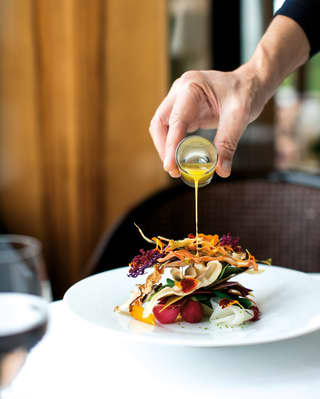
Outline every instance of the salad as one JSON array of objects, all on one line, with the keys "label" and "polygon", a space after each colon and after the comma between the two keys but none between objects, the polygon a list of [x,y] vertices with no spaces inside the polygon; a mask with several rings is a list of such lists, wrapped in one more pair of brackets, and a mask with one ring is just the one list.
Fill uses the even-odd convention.
[{"label": "salad", "polygon": [[[123,304],[115,307],[115,311],[128,313],[137,320],[154,325],[157,322],[163,324],[174,323],[178,321],[185,321],[191,323],[197,323],[207,318],[213,326],[234,327],[249,321],[253,322],[259,319],[260,313],[258,306],[253,299],[252,290],[231,279],[240,274],[246,272],[254,273],[258,272],[258,265],[253,255],[241,247],[239,238],[233,238],[229,233],[220,237],[216,234],[212,235],[200,234],[196,237],[192,234],[181,240],[173,240],[159,236],[150,239],[145,236],[141,229],[137,226],[140,233],[147,242],[154,244],[155,248],[148,250],[140,249],[140,253],[134,257],[130,263],[128,276],[133,278],[148,273],[144,284],[137,284],[127,301]],[[170,278],[164,278],[164,273],[168,269],[170,273]]]}]

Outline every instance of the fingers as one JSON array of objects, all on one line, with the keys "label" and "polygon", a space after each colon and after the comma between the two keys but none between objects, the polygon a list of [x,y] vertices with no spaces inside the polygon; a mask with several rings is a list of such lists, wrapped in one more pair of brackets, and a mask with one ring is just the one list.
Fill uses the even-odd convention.
[{"label": "fingers", "polygon": [[171,111],[174,101],[174,99],[167,96],[160,105],[151,121],[149,131],[152,138],[155,146],[162,161],[164,161],[166,140],[168,132],[168,122]]},{"label": "fingers", "polygon": [[248,124],[248,118],[244,110],[237,110],[233,112],[231,110],[225,111],[220,116],[218,128],[214,142],[217,148],[219,156],[216,171],[219,176],[224,177],[230,176],[232,165],[232,160],[241,136]]},{"label": "fingers", "polygon": [[151,121],[149,131],[152,138],[155,146],[162,161],[164,161],[165,153],[165,148],[168,131],[169,120],[173,105],[175,100],[176,92],[176,87],[178,83],[177,79],[172,85],[168,94],[162,102],[156,111]]},{"label": "fingers", "polygon": [[165,124],[159,115],[155,114],[155,115],[152,120],[150,126],[149,131],[153,140],[154,144],[155,147],[158,152],[159,156],[162,161],[164,160],[165,152],[165,147],[166,139],[168,131],[168,124]]},{"label": "fingers", "polygon": [[185,136],[191,125],[198,129],[198,126],[195,126],[195,122],[198,118],[199,103],[200,103],[199,95],[199,90],[195,84],[189,83],[179,89],[171,113],[169,120],[169,126],[166,144],[165,152],[164,169],[173,177],[179,177],[180,173],[176,164],[175,157],[175,152],[178,144]]}]

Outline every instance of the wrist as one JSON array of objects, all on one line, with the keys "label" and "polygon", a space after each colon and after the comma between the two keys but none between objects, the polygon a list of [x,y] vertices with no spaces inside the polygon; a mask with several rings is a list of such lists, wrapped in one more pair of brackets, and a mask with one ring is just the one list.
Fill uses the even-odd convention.
[{"label": "wrist", "polygon": [[247,63],[242,66],[247,76],[250,76],[253,81],[256,88],[257,96],[263,100],[264,104],[271,98],[277,88],[285,77],[281,74],[279,69],[275,64],[272,59],[268,51],[263,44],[264,43],[259,43],[256,49],[254,54]]},{"label": "wrist", "polygon": [[251,74],[256,78],[258,85],[265,93],[266,101],[268,101],[285,78],[308,60],[310,50],[310,46],[307,38],[301,27],[293,19],[283,16],[277,16],[273,20],[268,29],[260,41],[253,55],[250,59],[244,66],[245,69],[251,71]]},{"label": "wrist", "polygon": [[247,94],[246,97],[249,101],[248,105],[249,105],[250,112],[249,121],[251,122],[257,118],[261,112],[263,108],[272,95],[273,93],[272,89],[272,85],[268,75],[268,71],[265,70],[265,64],[264,66],[264,71],[256,60],[251,60],[244,64],[234,71],[240,81],[242,86]]}]

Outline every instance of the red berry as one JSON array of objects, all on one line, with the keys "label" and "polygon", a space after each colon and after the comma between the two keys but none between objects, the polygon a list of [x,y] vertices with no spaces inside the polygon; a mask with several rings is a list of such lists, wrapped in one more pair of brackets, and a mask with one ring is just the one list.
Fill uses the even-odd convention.
[{"label": "red berry", "polygon": [[258,307],[256,306],[252,306],[248,308],[253,311],[253,317],[249,320],[251,321],[255,321],[259,320],[260,316],[260,311]]},{"label": "red berry", "polygon": [[171,305],[166,308],[166,309],[162,310],[165,305],[163,304],[158,304],[160,305],[156,305],[153,309],[153,313],[156,318],[159,322],[163,324],[167,324],[175,322],[180,311],[180,306],[176,305]]},{"label": "red berry", "polygon": [[201,321],[203,317],[203,310],[201,304],[197,301],[192,300],[190,299],[182,308],[181,314],[183,319],[188,322],[191,323],[197,323]]}]

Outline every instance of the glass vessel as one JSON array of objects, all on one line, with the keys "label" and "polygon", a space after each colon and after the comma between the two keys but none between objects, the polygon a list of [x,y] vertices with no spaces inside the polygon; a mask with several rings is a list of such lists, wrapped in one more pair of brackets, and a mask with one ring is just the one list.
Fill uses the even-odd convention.
[{"label": "glass vessel", "polygon": [[39,241],[31,237],[14,235],[0,235],[0,395],[6,393],[6,398],[11,396],[7,389],[23,365],[30,351],[42,338],[46,332],[48,319],[47,300],[43,298],[43,288],[40,281],[43,268],[43,262],[41,252],[41,245]]},{"label": "glass vessel", "polygon": [[213,174],[217,164],[218,156],[217,150],[214,144],[205,138],[197,135],[192,135],[184,138],[178,145],[175,156],[177,165],[180,171],[182,181],[193,188],[196,180],[198,183],[198,187],[206,186],[212,180]]}]

